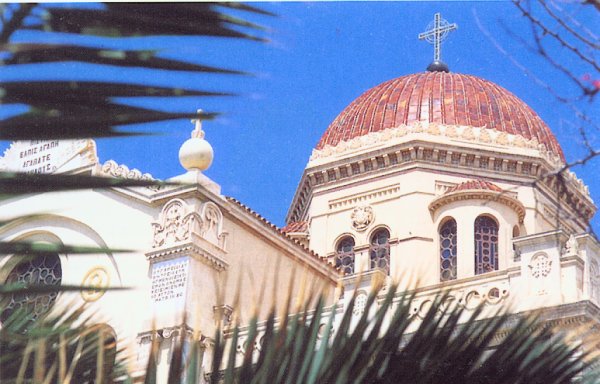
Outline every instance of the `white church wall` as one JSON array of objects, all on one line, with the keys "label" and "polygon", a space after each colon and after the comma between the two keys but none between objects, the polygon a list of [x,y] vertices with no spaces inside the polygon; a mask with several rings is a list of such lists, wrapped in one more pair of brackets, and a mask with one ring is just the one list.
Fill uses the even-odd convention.
[{"label": "white church wall", "polygon": [[[14,225],[2,228],[0,236],[3,240],[25,239],[83,246],[90,246],[132,250],[132,252],[91,255],[61,255],[62,285],[82,285],[108,287],[127,287],[126,291],[93,291],[67,292],[59,294],[52,310],[56,314],[68,308],[73,309],[86,304],[88,314],[94,314],[94,321],[110,325],[117,334],[117,348],[127,348],[132,351],[137,331],[143,327],[148,311],[149,278],[147,264],[143,252],[151,243],[150,215],[151,207],[109,191],[101,192],[84,190],[22,197],[3,202],[3,213],[7,216],[18,216],[34,215]],[[2,258],[0,269],[7,273],[12,269],[7,263],[19,256]]]}]

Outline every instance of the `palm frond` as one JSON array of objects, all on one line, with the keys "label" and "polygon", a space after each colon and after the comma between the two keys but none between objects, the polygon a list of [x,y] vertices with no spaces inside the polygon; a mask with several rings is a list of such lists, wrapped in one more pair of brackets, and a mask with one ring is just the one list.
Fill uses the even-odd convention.
[{"label": "palm frond", "polygon": [[36,284],[14,283],[7,284],[0,284],[0,296],[15,295],[23,295],[21,294],[33,295],[57,292],[69,292],[92,291],[106,291],[125,290],[129,288],[125,287],[103,287],[91,286],[69,285],[54,285]]},{"label": "palm frond", "polygon": [[119,188],[179,185],[178,183],[155,180],[133,179],[115,178],[98,176],[59,174],[21,173],[23,172],[0,172],[0,196],[4,197],[17,195],[85,189],[104,188]]},{"label": "palm frond", "polygon": [[[484,306],[471,311],[451,300],[450,295],[443,294],[436,298],[424,314],[415,315],[410,309],[415,298],[412,294],[397,292],[394,286],[386,292],[378,291],[370,295],[363,313],[358,317],[353,314],[354,297],[339,320],[331,321],[335,311],[326,307],[323,300],[318,301],[315,309],[310,311],[308,305],[299,314],[291,314],[277,326],[273,312],[265,323],[259,324],[254,318],[247,331],[247,349],[240,366],[237,357],[238,327],[232,329],[232,340],[224,340],[219,332],[215,337],[215,354],[213,358],[213,374],[209,377],[212,383],[394,383],[565,383],[575,379],[592,381],[598,378],[597,372],[591,371],[591,361],[579,345],[570,344],[546,327],[532,314],[509,315],[501,310],[490,317],[484,316]],[[260,348],[254,351],[250,342],[261,339]]]},{"label": "palm frond", "polygon": [[65,8],[48,5],[44,7],[44,13],[38,24],[28,28],[47,31],[99,36],[118,37],[170,35],[212,36],[242,38],[262,41],[263,39],[251,34],[245,33],[230,27],[237,26],[259,29],[258,25],[230,17],[215,9],[215,4],[207,3],[193,4],[179,3],[129,3],[105,3],[105,9]]},{"label": "palm frond", "polygon": [[10,57],[1,61],[5,65],[32,64],[56,62],[67,62],[72,61],[126,67],[139,67],[177,71],[201,72],[225,74],[250,75],[246,72],[190,63],[178,60],[166,59],[157,57],[161,50],[120,50],[60,44],[32,44],[21,43],[11,44],[0,48],[10,53]]},{"label": "palm frond", "polygon": [[129,250],[119,249],[115,249],[103,247],[77,246],[50,243],[19,241],[15,241],[13,242],[0,242],[0,255],[14,254],[27,255],[35,255],[64,254],[92,254],[121,253],[132,252]]}]

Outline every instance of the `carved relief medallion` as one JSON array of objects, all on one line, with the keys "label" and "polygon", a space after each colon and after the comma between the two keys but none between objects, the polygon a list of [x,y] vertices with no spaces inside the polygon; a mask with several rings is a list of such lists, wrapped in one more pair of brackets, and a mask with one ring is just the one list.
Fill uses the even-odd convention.
[{"label": "carved relief medallion", "polygon": [[105,292],[104,288],[108,288],[110,281],[109,275],[105,268],[101,267],[95,267],[88,271],[84,278],[82,282],[82,286],[89,287],[96,287],[100,289],[96,290],[82,290],[81,295],[84,300],[88,302],[92,302],[98,300],[103,296]]},{"label": "carved relief medallion", "polygon": [[363,231],[373,222],[374,218],[374,214],[373,210],[371,206],[359,206],[353,209],[351,216],[352,224],[354,228],[358,231]]},{"label": "carved relief medallion", "polygon": [[529,266],[531,270],[531,273],[534,278],[543,278],[549,275],[551,270],[551,266],[552,262],[548,256],[544,254],[539,254],[541,255],[534,256]]},{"label": "carved relief medallion", "polygon": [[552,261],[548,255],[541,253],[533,257],[529,265],[531,275],[534,279],[531,286],[532,292],[534,294],[540,295],[544,295],[548,293],[548,290],[551,284],[547,278],[550,274],[552,265]]},{"label": "carved relief medallion", "polygon": [[184,201],[179,199],[173,199],[164,206],[160,214],[157,222],[152,223],[154,231],[154,248],[179,242],[188,240],[191,232],[195,232],[196,228],[200,221],[198,215],[193,212],[189,212],[190,209]]}]

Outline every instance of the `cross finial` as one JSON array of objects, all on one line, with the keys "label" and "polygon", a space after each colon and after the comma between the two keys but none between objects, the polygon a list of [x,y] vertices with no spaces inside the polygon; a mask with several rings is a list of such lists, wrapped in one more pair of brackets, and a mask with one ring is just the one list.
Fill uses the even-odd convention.
[{"label": "cross finial", "polygon": [[440,13],[435,13],[433,22],[428,25],[426,31],[417,35],[420,40],[424,39],[428,42],[434,44],[434,61],[429,65],[428,70],[431,71],[443,71],[448,72],[448,66],[442,62],[440,58],[441,54],[441,44],[446,38],[449,32],[458,28],[456,23],[449,24],[446,20],[442,18]]},{"label": "cross finial", "polygon": [[197,109],[198,117],[190,121],[195,124],[195,127],[191,134],[192,139],[193,138],[204,138],[205,133],[202,129],[202,118],[201,120],[202,109]]}]

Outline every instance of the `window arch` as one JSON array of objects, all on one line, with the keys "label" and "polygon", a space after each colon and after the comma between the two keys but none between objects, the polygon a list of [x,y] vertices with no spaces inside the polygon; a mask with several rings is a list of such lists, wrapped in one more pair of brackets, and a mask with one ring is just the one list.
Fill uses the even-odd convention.
[{"label": "window arch", "polygon": [[475,274],[480,274],[496,270],[498,270],[498,223],[492,218],[488,216],[480,216],[475,219],[474,230],[475,260]]},{"label": "window arch", "polygon": [[351,236],[346,236],[341,239],[337,244],[336,248],[335,263],[336,268],[338,268],[345,274],[354,274],[355,255],[354,251],[355,241]]},{"label": "window arch", "polygon": [[[102,323],[87,327],[83,333],[80,340],[87,348],[83,349],[88,352],[82,353],[74,368],[73,375],[73,382],[85,384],[89,384],[112,383],[114,379],[113,373],[117,352],[117,335],[113,328],[106,324]],[[96,381],[99,367],[102,372],[100,376],[102,378],[101,382]]]},{"label": "window arch", "polygon": [[457,225],[455,219],[449,219],[441,226],[439,231],[440,253],[440,281],[445,281],[457,279]]},{"label": "window arch", "polygon": [[[22,283],[28,285],[39,285],[60,286],[62,279],[62,270],[60,258],[56,253],[43,256],[39,256],[31,258],[19,255],[13,256],[23,258],[9,273],[4,282],[6,284]],[[50,310],[56,299],[58,291],[43,293],[16,293],[7,297],[7,302],[0,314],[0,322],[4,322],[15,312],[20,309],[26,310],[29,315],[29,322],[32,323],[38,318]]]},{"label": "window arch", "polygon": [[519,226],[515,225],[513,227],[512,233],[512,237],[515,238],[520,236],[520,230]]},{"label": "window arch", "polygon": [[380,268],[384,270],[388,275],[390,271],[390,247],[389,243],[390,235],[389,230],[382,228],[375,231],[371,237],[369,254],[370,254],[370,269]]}]

